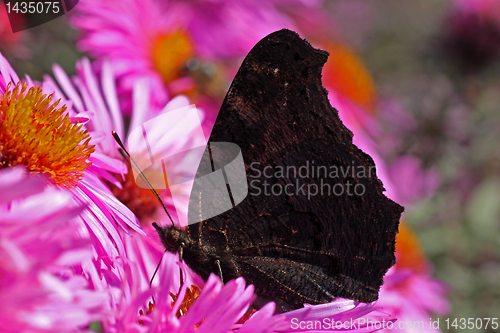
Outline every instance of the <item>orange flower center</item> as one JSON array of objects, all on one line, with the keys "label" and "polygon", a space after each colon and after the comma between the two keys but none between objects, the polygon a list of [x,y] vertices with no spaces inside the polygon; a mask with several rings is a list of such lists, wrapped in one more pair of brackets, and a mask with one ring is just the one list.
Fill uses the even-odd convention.
[{"label": "orange flower center", "polygon": [[121,182],[122,184],[122,189],[107,183],[111,190],[114,196],[130,209],[138,219],[144,223],[148,223],[151,218],[153,218],[157,208],[160,204],[155,196],[151,192],[149,189],[138,187],[130,166],[128,164],[128,172],[125,176],[125,180]]},{"label": "orange flower center", "polygon": [[420,245],[417,237],[413,231],[408,227],[404,221],[401,221],[398,233],[396,239],[396,258],[397,256],[396,267],[399,268],[409,268],[415,270],[413,271],[421,272],[426,270],[425,262],[426,262],[425,256]]},{"label": "orange flower center", "polygon": [[[193,285],[189,288],[186,289],[186,293],[183,301],[177,313],[177,317],[181,318],[180,317],[185,315],[194,302],[199,296],[203,287],[203,284]],[[249,320],[256,311],[255,309],[249,309],[240,319],[237,324],[242,324]],[[178,297],[179,296],[175,294],[169,293],[173,300],[171,306],[173,307],[175,302]],[[202,324],[204,320],[195,325],[195,330]]]},{"label": "orange flower center", "polygon": [[376,98],[376,91],[374,82],[362,61],[348,46],[337,43],[331,44],[322,44],[330,54],[329,58],[323,69],[323,79],[326,86],[358,103],[368,111],[373,112]]},{"label": "orange flower center", "polygon": [[162,35],[156,39],[153,45],[152,55],[155,67],[159,72],[167,83],[172,81],[179,77],[182,69],[188,60],[193,57],[193,47],[187,35],[182,32],[178,31],[171,34]]},{"label": "orange flower center", "polygon": [[[201,289],[203,289],[203,285],[199,284],[197,285],[192,285],[189,289],[189,286],[186,290],[186,293],[177,313],[177,317],[180,317],[186,314],[188,310],[194,302],[199,296],[201,292]],[[173,308],[173,306],[178,297],[178,295],[171,293],[170,292],[170,296],[171,296],[173,300],[171,304]]]},{"label": "orange flower center", "polygon": [[11,167],[18,165],[23,165],[30,169],[33,174],[45,173],[50,175],[52,182],[57,185],[69,188],[74,187],[83,176],[84,171],[91,163],[86,161],[94,151],[94,146],[89,146],[90,136],[87,130],[83,130],[78,122],[72,123],[66,111],[66,105],[58,108],[59,100],[51,104],[54,95],[42,95],[42,87],[33,87],[27,90],[27,83],[18,83],[12,90],[12,84],[8,83],[6,94],[0,96],[0,168]]},{"label": "orange flower center", "polygon": [[[139,311],[139,315],[142,316],[151,314],[154,309],[154,304],[151,302],[149,302],[148,307],[148,311],[147,309],[145,313],[141,308]],[[138,321],[140,323],[138,324],[144,325],[144,321],[142,319]]]}]

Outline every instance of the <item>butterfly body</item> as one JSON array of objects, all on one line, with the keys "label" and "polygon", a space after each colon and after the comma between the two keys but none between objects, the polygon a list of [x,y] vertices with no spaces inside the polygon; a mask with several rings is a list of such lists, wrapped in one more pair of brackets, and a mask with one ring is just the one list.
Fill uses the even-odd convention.
[{"label": "butterfly body", "polygon": [[[180,229],[175,226],[169,226],[162,228],[155,223],[153,223],[166,249],[175,254],[179,254],[189,267],[206,282],[210,274],[214,273],[218,275],[222,273],[223,281],[228,281],[241,276],[237,263],[232,258],[231,252],[227,246],[225,246],[214,239],[209,243],[204,244],[199,241],[195,241],[196,236],[191,237],[191,233],[190,229]],[[220,240],[224,238],[215,236]]]},{"label": "butterfly body", "polygon": [[[281,30],[266,37],[255,46],[244,61],[229,90],[208,142],[229,142],[237,145],[241,150],[245,166],[246,177],[237,185],[249,187],[249,194],[243,201],[226,212],[181,230],[173,226],[157,229],[168,251],[175,253],[182,251],[182,258],[192,270],[206,280],[211,273],[222,275],[225,282],[240,276],[253,285],[258,296],[256,306],[261,306],[268,300],[276,301],[278,311],[287,311],[301,306],[305,303],[314,304],[327,303],[339,296],[366,303],[376,300],[385,273],[395,262],[395,239],[402,207],[384,196],[382,184],[374,172],[374,161],[352,143],[352,134],[341,122],[336,111],[330,104],[321,80],[321,70],[328,57],[328,52],[315,49],[293,32]],[[193,191],[190,198],[190,210],[203,202],[203,197],[212,194]],[[165,239],[173,230],[180,235],[176,238]],[[315,167],[322,167],[319,177],[314,175]],[[348,191],[363,188],[363,194]],[[297,172],[301,167],[309,173]],[[332,188],[345,190],[333,192]]]}]

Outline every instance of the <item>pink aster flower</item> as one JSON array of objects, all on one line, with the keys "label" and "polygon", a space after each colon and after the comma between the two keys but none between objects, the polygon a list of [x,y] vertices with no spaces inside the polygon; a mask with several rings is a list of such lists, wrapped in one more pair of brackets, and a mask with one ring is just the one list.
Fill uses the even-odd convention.
[{"label": "pink aster flower", "polygon": [[[214,277],[210,278],[200,292],[201,280],[188,269],[183,274],[185,282],[180,291],[180,272],[176,256],[170,253],[166,253],[160,243],[151,236],[155,233],[154,228],[148,228],[148,233],[153,234],[149,237],[137,234],[124,236],[126,245],[127,257],[117,260],[115,267],[99,269],[99,275],[103,278],[95,279],[95,283],[101,284],[112,295],[110,308],[112,315],[105,318],[101,321],[104,332],[191,332],[194,327],[211,332],[225,332],[243,316],[254,298],[251,287],[246,288],[243,279],[229,282],[223,287],[221,282]],[[153,275],[156,266],[163,254],[162,262],[150,288],[149,280]]]},{"label": "pink aster flower", "polygon": [[141,77],[149,77],[155,89],[151,91],[153,104],[164,106],[170,97],[182,93],[190,94],[197,105],[207,110],[206,127],[210,131],[219,108],[214,107],[224,95],[227,78],[233,73],[226,73],[227,69],[221,66],[223,61],[238,62],[261,38],[274,31],[286,27],[297,30],[293,20],[277,7],[287,7],[299,12],[301,8],[315,8],[319,16],[321,1],[279,0],[262,2],[253,0],[237,1],[219,0],[215,1],[199,0],[186,1],[172,0],[162,2],[155,0],[109,0],[96,2],[81,0],[70,22],[80,33],[79,48],[97,58],[97,67],[103,58],[109,58],[114,71],[118,79],[118,93],[124,104],[124,111],[128,111],[131,106],[129,96],[136,78]]},{"label": "pink aster flower", "polygon": [[61,100],[53,102],[58,93],[44,85],[33,82],[28,76],[24,82],[19,79],[5,58],[0,55],[0,71],[2,75],[0,82],[0,105],[2,112],[2,119],[0,119],[0,144],[3,148],[0,168],[8,168],[19,164],[27,167],[32,174],[49,174],[48,181],[56,186],[67,188],[72,195],[74,206],[85,206],[77,218],[79,222],[78,232],[82,238],[91,238],[97,255],[110,265],[111,259],[124,253],[123,243],[118,230],[128,230],[128,226],[136,231],[142,232],[136,217],[122,204],[115,198],[99,177],[109,172],[126,173],[126,165],[122,162],[104,155],[95,149],[94,143],[100,139],[81,125],[90,121],[93,110],[77,110],[75,101]]},{"label": "pink aster flower", "polygon": [[379,299],[376,304],[398,319],[393,325],[402,332],[440,332],[439,328],[435,326],[429,321],[433,314],[446,315],[450,310],[450,303],[446,298],[448,291],[446,284],[432,277],[432,265],[424,256],[416,236],[403,220],[396,240],[396,265],[390,269],[384,278],[384,283],[381,288]]},{"label": "pink aster flower", "polygon": [[[161,156],[165,157],[165,171],[168,176],[168,184],[181,182],[175,180],[188,177],[188,170],[194,168],[192,161],[172,158],[176,153],[187,150],[191,147],[203,146],[206,142],[204,132],[199,124],[204,115],[202,111],[190,106],[189,101],[185,96],[179,95],[161,108],[150,103],[150,92],[153,88],[153,82],[147,78],[135,80],[133,94],[133,107],[129,130],[125,130],[126,118],[120,110],[112,66],[107,61],[103,62],[100,78],[92,70],[90,62],[83,58],[77,65],[77,75],[71,80],[58,65],[54,66],[55,81],[46,76],[44,83],[48,88],[57,91],[58,98],[69,99],[81,114],[87,110],[92,111],[93,120],[86,124],[96,138],[96,153],[104,159],[122,158],[118,152],[118,146],[111,133],[115,130],[123,142],[128,143],[128,148],[138,166],[143,170],[148,180],[158,192],[168,211],[177,224],[181,216],[186,216],[191,186],[187,185],[156,187],[157,182],[165,185],[163,170],[159,173],[146,170],[152,164],[151,156],[159,160]],[[95,171],[106,180],[114,195],[132,210],[144,225],[154,221],[165,219],[166,215],[157,198],[153,196],[146,186],[132,170],[120,180],[101,168]],[[148,146],[140,144],[139,139],[143,137],[142,129],[147,128]],[[188,112],[195,115],[198,125],[187,116]],[[139,138],[130,134],[137,132],[138,128],[140,133]],[[109,171],[123,173],[122,169]],[[194,176],[196,168],[189,173]],[[144,188],[137,186],[141,181]],[[174,114],[178,116],[164,118]]]},{"label": "pink aster flower", "polygon": [[10,20],[5,7],[6,6],[0,6],[0,51],[6,53],[12,54],[14,56],[16,55],[21,57],[29,54],[29,50],[23,45],[23,41],[25,38],[25,33],[21,32],[15,33],[12,32],[11,23],[10,21],[13,20],[13,25],[18,26],[22,26],[25,20],[24,16],[20,13],[10,12]]},{"label": "pink aster flower", "polygon": [[[103,268],[101,272],[112,295],[112,316],[106,318],[101,322],[105,332],[170,332],[174,333],[198,331],[216,333],[237,332],[242,333],[311,331],[304,328],[308,322],[322,321],[322,327],[315,332],[347,331],[358,332],[372,332],[395,320],[380,311],[371,304],[363,304],[348,300],[339,299],[332,303],[312,306],[278,315],[273,315],[275,307],[274,303],[269,303],[256,312],[247,312],[255,298],[252,285],[247,287],[242,277],[231,281],[223,285],[218,277],[211,275],[204,285],[190,270],[184,269],[185,284],[180,288],[179,264],[176,256],[168,252],[164,253],[162,262],[151,287],[148,282],[154,270],[154,263],[161,255],[162,249],[158,242],[151,242],[152,237],[137,235],[127,236],[127,259],[119,260],[113,269]],[[335,325],[344,325],[344,328],[335,329]]]},{"label": "pink aster flower", "polygon": [[457,65],[459,70],[467,74],[470,74],[483,69],[494,62],[500,53],[500,5],[498,1],[492,0],[454,0],[451,12],[445,19],[443,23],[443,30],[442,47],[449,60]]},{"label": "pink aster flower", "polygon": [[353,132],[353,143],[364,152],[371,156],[375,163],[378,178],[382,179],[385,190],[384,194],[390,198],[397,201],[396,194],[396,190],[390,180],[386,163],[378,152],[376,143],[370,135],[378,132],[378,126],[375,120],[358,104],[343,96],[330,88],[328,96],[331,104],[338,110],[340,118],[345,126]]},{"label": "pink aster flower", "polygon": [[76,274],[72,268],[93,257],[89,242],[79,237],[77,232],[78,226],[74,220],[84,208],[73,206],[73,195],[68,191],[48,184],[47,175],[29,176],[29,171],[22,166],[0,170],[0,305],[0,332],[74,332],[79,329],[85,329],[93,320],[100,320],[103,316],[103,304],[109,299],[106,294],[90,289],[85,278]]},{"label": "pink aster flower", "polygon": [[500,5],[498,1],[492,0],[453,0],[452,2],[458,10],[471,13],[476,13],[485,17],[490,17],[494,18],[498,21],[500,21]]},{"label": "pink aster flower", "polygon": [[[433,193],[439,185],[439,177],[435,171],[424,169],[418,159],[412,156],[398,156],[391,162],[387,161],[387,151],[395,151],[400,145],[400,136],[415,126],[415,121],[409,113],[393,101],[378,102],[375,84],[363,62],[349,46],[339,42],[325,41],[321,45],[331,54],[323,69],[323,81],[329,92],[328,96],[331,103],[339,112],[339,116],[343,122],[354,134],[353,141],[359,148],[372,157],[377,167],[377,175],[383,182],[388,197],[404,205]],[[383,121],[396,124],[394,129],[395,133],[387,134],[381,126]],[[382,113],[377,113],[375,107],[379,103]]]},{"label": "pink aster flower", "polygon": [[[392,268],[385,276],[383,285],[380,292],[380,297],[376,304],[398,319],[394,324],[398,331],[407,332],[421,332],[430,333],[441,332],[438,327],[434,327],[431,323],[432,314],[447,315],[450,310],[450,305],[446,297],[448,290],[446,284],[433,278],[427,273],[420,273],[410,269],[402,269]],[[380,332],[392,332],[392,330],[386,329]]]},{"label": "pink aster flower", "polygon": [[361,303],[346,299],[339,298],[330,303],[312,306],[307,304],[304,308],[273,316],[275,318],[284,319],[281,323],[277,324],[273,331],[278,332],[355,332],[373,332],[388,327],[392,327],[395,319],[386,313],[381,311],[379,307],[374,307],[374,303]]},{"label": "pink aster flower", "polygon": [[[434,171],[423,169],[419,160],[412,156],[401,156],[389,165],[381,155],[380,141],[391,143],[394,145],[383,145],[384,149],[398,148],[394,140],[388,140],[387,136],[380,127],[379,120],[373,111],[375,99],[373,83],[357,58],[348,50],[337,46],[330,51],[339,53],[330,56],[337,61],[334,65],[325,66],[325,83],[329,85],[329,98],[333,106],[337,108],[343,122],[353,133],[353,143],[372,157],[377,167],[377,176],[381,179],[386,190],[385,195],[400,203],[407,203],[433,193],[439,184],[439,178]],[[402,221],[396,243],[396,264],[385,277],[376,305],[397,318],[394,327],[405,332],[421,332],[424,328],[433,331],[429,326],[429,319],[432,314],[446,314],[449,310],[449,304],[446,298],[446,288],[444,284],[432,278],[428,263],[420,250],[416,236],[411,233],[406,225]],[[413,118],[404,109],[398,108],[396,103],[384,103],[391,114],[391,120],[402,124],[396,131],[405,131],[416,125]],[[404,326],[406,321],[411,322],[423,321],[425,325],[416,329]],[[384,331],[390,332],[391,327],[384,326]],[[338,91],[332,87],[340,87]]]},{"label": "pink aster flower", "polygon": [[[397,319],[393,324],[383,326],[383,332],[391,332],[395,328],[403,332],[441,332],[430,327],[429,320],[433,314],[443,315],[449,313],[450,305],[446,298],[447,290],[445,283],[433,278],[429,269],[422,269],[422,266],[431,266],[419,253],[418,261],[406,252],[414,253],[418,251],[418,245],[415,240],[411,242],[405,241],[402,237],[408,238],[405,225],[401,223],[396,246],[397,264],[385,276],[376,305]],[[422,173],[418,161],[411,157],[401,157],[394,168],[387,168],[385,162],[377,152],[375,143],[357,126],[351,126],[352,115],[346,115],[338,109],[344,124],[354,132],[353,142],[361,149],[373,158],[377,167],[377,176],[382,179],[386,191],[386,195],[394,200],[403,200],[407,202],[424,193],[429,193],[429,188],[433,189],[438,182],[432,178],[433,173]],[[405,192],[407,184],[414,184],[417,176],[419,180],[418,186],[414,187],[415,191]],[[419,327],[404,326],[410,323],[424,323]],[[411,257],[415,262],[405,259]],[[427,178],[428,182],[421,182]],[[393,176],[399,175],[400,179]]]},{"label": "pink aster flower", "polygon": [[315,8],[314,16],[321,16],[319,10],[322,0],[305,1],[299,0],[275,0],[263,2],[254,0],[232,1],[223,0],[211,1],[190,0],[186,1],[172,0],[162,7],[165,12],[183,13],[183,25],[192,37],[197,55],[203,58],[220,59],[245,56],[258,41],[270,33],[285,28],[297,30],[296,24],[288,14],[302,9]]},{"label": "pink aster flower", "polygon": [[381,179],[386,190],[385,195],[399,203],[405,205],[431,195],[438,189],[441,179],[435,170],[423,168],[421,161],[417,157],[410,155],[405,155],[397,157],[392,163],[388,163],[381,154],[381,147],[387,150],[392,149],[380,142],[385,143],[392,140],[386,135],[380,127],[377,119],[371,115],[359,105],[334,91],[330,90],[329,97],[332,104],[336,107],[343,122],[354,134],[353,139],[354,144],[363,151],[372,157],[377,167],[377,176]]},{"label": "pink aster flower", "polygon": [[392,183],[396,183],[399,185],[395,188],[397,198],[403,203],[407,203],[414,202],[419,199],[427,197],[436,192],[441,181],[439,176],[435,170],[431,169],[424,169],[421,160],[414,156],[406,155],[398,158],[389,168],[388,172]]}]

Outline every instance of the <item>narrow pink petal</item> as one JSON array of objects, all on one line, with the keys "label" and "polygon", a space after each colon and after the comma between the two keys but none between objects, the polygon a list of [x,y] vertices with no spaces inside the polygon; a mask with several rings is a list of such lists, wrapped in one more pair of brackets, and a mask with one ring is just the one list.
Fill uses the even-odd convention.
[{"label": "narrow pink petal", "polygon": [[[81,215],[86,223],[94,233],[101,243],[105,246],[106,254],[113,258],[124,253],[123,243],[116,229],[116,227],[110,223],[113,219],[106,207],[99,202],[99,203],[94,202],[95,197],[91,191],[80,185],[74,189],[80,199],[83,202],[89,205],[89,210],[83,211]],[[104,207],[104,211],[100,209]],[[114,242],[109,237],[110,235]]]},{"label": "narrow pink petal", "polygon": [[[0,203],[5,203],[28,196],[33,194],[42,192],[47,184],[47,175],[27,176],[27,170],[23,167],[15,167],[2,170],[0,177]],[[16,185],[22,181],[22,186]]]},{"label": "narrow pink petal", "polygon": [[126,174],[128,170],[126,165],[123,161],[110,157],[107,155],[98,152],[94,152],[89,159],[94,165],[101,168],[115,173]]},{"label": "narrow pink petal", "polygon": [[65,97],[65,96],[59,88],[57,84],[51,76],[47,74],[43,74],[42,90],[45,91],[49,92],[50,91],[55,93],[55,95],[53,96]]},{"label": "narrow pink petal", "polygon": [[148,111],[151,106],[149,96],[150,87],[149,82],[146,78],[142,78],[136,80],[134,84],[133,93],[133,110],[132,117],[130,125],[130,129],[133,130],[138,127],[144,122],[148,119]]},{"label": "narrow pink petal", "polygon": [[83,186],[77,186],[81,191],[85,193],[88,199],[87,203],[91,211],[105,228],[115,243],[117,248],[120,255],[124,255],[125,253],[123,242],[119,233],[114,223],[112,223],[113,219],[109,211],[107,206],[103,204],[101,200],[98,199],[92,190]]},{"label": "narrow pink petal", "polygon": [[275,309],[275,302],[270,302],[253,314],[251,318],[238,329],[238,333],[267,333],[275,331],[275,327],[279,327],[281,322],[286,319],[279,317],[273,317]]},{"label": "narrow pink petal", "polygon": [[[101,95],[97,79],[93,73],[90,62],[87,58],[83,58],[80,62],[82,67],[86,85],[91,96],[97,108],[94,112],[96,113],[96,120],[95,124],[99,124],[100,129],[106,132],[106,131],[110,133],[113,129],[109,117],[107,113],[107,109]],[[109,150],[111,147],[108,147]]]},{"label": "narrow pink petal", "polygon": [[115,178],[115,177],[105,170],[104,170],[93,165],[92,165],[86,169],[88,172],[92,172],[97,175],[103,178],[112,184],[120,189],[122,189],[122,183]]},{"label": "narrow pink petal", "polygon": [[2,74],[5,84],[6,84],[12,81],[13,83],[17,84],[18,81],[19,83],[19,79],[17,75],[10,65],[9,63],[4,56],[0,53],[0,70]]},{"label": "narrow pink petal", "polygon": [[120,111],[119,104],[116,91],[115,80],[111,66],[109,61],[104,61],[102,69],[102,73],[101,78],[103,91],[111,116],[114,129],[121,138],[125,137],[124,136],[124,128],[123,124],[122,115]]},{"label": "narrow pink petal", "polygon": [[29,259],[18,246],[8,239],[4,238],[5,239],[0,239],[0,247],[4,252],[6,254],[10,257],[9,261],[16,265],[12,267],[21,272],[27,272],[31,268],[32,264]]},{"label": "narrow pink petal", "polygon": [[182,318],[181,323],[179,330],[181,332],[187,331],[191,329],[208,315],[212,307],[212,303],[214,302],[222,287],[220,280],[212,274],[207,281],[201,293],[192,306],[185,317]]},{"label": "narrow pink petal", "polygon": [[93,118],[95,114],[92,112],[81,112],[74,116],[70,117],[71,122],[74,123],[75,123],[77,120],[79,124],[85,124]]},{"label": "narrow pink petal", "polygon": [[[142,234],[145,234],[141,227],[139,222],[133,213],[124,205],[117,199],[113,196],[108,194],[100,189],[93,186],[84,178],[81,182],[86,186],[81,188],[86,188],[87,194],[91,193],[94,198],[98,199],[99,205],[107,211],[108,207],[112,211],[116,219],[120,219],[124,222],[130,227],[134,230]],[[128,232],[125,228],[124,232]]]},{"label": "narrow pink petal", "polygon": [[211,306],[206,309],[206,315],[207,319],[202,323],[198,329],[198,333],[206,333],[216,331],[222,331],[226,330],[236,323],[237,319],[225,317],[228,319],[225,323],[220,323],[219,319],[221,318],[229,311],[233,314],[231,310],[233,304],[231,303],[232,297],[241,295],[241,286],[236,280],[232,280],[227,283],[224,286],[218,294],[215,301],[213,302]]},{"label": "narrow pink petal", "polygon": [[72,291],[65,286],[60,279],[56,278],[55,276],[46,272],[42,272],[38,275],[38,279],[43,286],[47,289],[51,291],[61,297],[63,301],[71,301],[73,295]]},{"label": "narrow pink petal", "polygon": [[[245,314],[255,298],[252,285],[245,289],[245,282],[241,277],[234,281],[238,281],[238,286],[237,290],[227,302],[223,303],[222,312],[218,317],[216,311],[213,312],[212,317],[216,319],[212,328],[207,327],[205,331],[207,333],[211,332],[215,328],[219,331],[223,332],[228,330],[237,323],[240,318]],[[225,295],[219,295],[222,304]],[[204,323],[199,327],[202,329],[205,323]],[[199,332],[202,333],[202,330]]]},{"label": "narrow pink petal", "polygon": [[[93,131],[89,132],[91,139],[89,143],[91,145],[96,145],[106,139],[106,135],[104,132],[100,131]],[[95,153],[96,152],[92,153],[95,154]]]},{"label": "narrow pink petal", "polygon": [[114,245],[111,241],[105,229],[96,218],[92,215],[90,211],[86,210],[81,213],[79,218],[77,220],[81,222],[87,229],[87,233],[90,237],[97,254],[108,267],[112,265],[112,259],[118,256],[119,254]]},{"label": "narrow pink petal", "polygon": [[86,111],[84,107],[81,99],[77,92],[74,88],[69,78],[63,69],[58,65],[54,63],[53,68],[54,74],[61,87],[64,91],[66,95],[73,103],[75,107],[78,112],[82,112]]}]

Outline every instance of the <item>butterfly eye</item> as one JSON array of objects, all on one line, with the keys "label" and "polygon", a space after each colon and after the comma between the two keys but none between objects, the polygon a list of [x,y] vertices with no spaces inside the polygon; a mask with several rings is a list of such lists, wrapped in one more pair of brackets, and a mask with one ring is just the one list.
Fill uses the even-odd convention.
[{"label": "butterfly eye", "polygon": [[163,244],[168,251],[176,254],[179,249],[180,245],[183,241],[181,235],[181,231],[172,226],[166,227],[159,227],[157,223],[152,223],[152,225],[157,231],[160,237]]},{"label": "butterfly eye", "polygon": [[179,246],[179,231],[174,229],[171,229],[167,232],[166,237],[166,245],[172,249],[177,249]]}]

